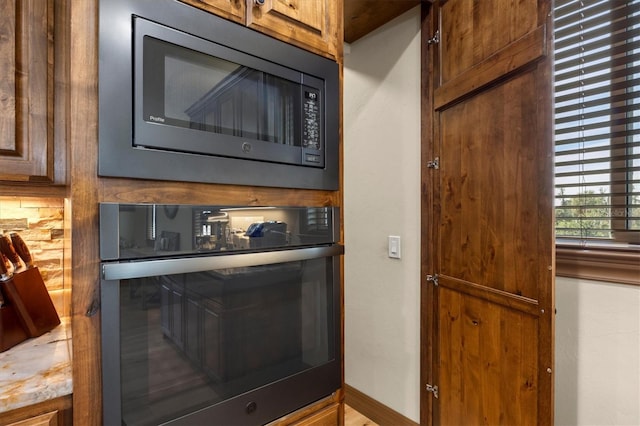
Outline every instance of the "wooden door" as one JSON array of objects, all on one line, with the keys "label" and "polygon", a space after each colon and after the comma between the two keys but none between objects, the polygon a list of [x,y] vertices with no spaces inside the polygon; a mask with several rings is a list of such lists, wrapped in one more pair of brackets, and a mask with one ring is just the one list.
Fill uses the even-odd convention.
[{"label": "wooden door", "polygon": [[437,38],[425,44],[423,54],[423,148],[423,257],[422,336],[425,342],[422,355],[421,423],[449,425],[537,425],[553,423],[553,318],[554,314],[553,157],[551,94],[551,24],[549,0],[436,0],[423,21],[423,35],[439,34]]},{"label": "wooden door", "polygon": [[342,0],[247,0],[247,26],[270,35],[287,42],[333,59],[338,59],[338,53],[342,51],[342,34],[338,34],[342,19]]}]

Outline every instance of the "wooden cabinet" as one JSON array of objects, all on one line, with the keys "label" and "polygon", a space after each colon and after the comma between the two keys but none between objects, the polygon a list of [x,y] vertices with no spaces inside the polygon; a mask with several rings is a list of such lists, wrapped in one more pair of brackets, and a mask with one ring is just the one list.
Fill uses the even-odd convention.
[{"label": "wooden cabinet", "polygon": [[0,181],[65,184],[64,125],[57,131],[53,126],[61,118],[54,115],[55,110],[63,111],[63,97],[54,98],[55,86],[64,80],[64,66],[55,59],[63,47],[66,29],[61,24],[59,29],[54,28],[54,20],[63,19],[64,2],[51,0],[0,0],[0,7],[3,12],[0,16]]},{"label": "wooden cabinet", "polygon": [[[67,108],[68,112],[63,119],[64,126],[56,128],[56,132],[68,127],[68,150],[72,157],[67,166],[71,183],[68,190],[69,208],[64,211],[69,213],[69,242],[65,257],[65,271],[72,286],[73,362],[73,407],[76,425],[98,426],[102,424],[102,401],[100,353],[100,260],[98,231],[100,202],[131,202],[208,205],[213,200],[231,205],[256,205],[342,206],[342,191],[288,189],[237,185],[223,185],[99,177],[98,172],[98,93],[97,89],[99,57],[98,30],[99,0],[55,0],[56,7],[60,1],[68,4],[67,37],[71,48],[66,49],[64,60],[69,76]],[[305,32],[319,34],[318,30],[307,29],[287,41],[342,63],[342,0],[297,0],[301,4],[322,1],[326,21],[321,38],[331,39],[326,48],[313,48],[314,42],[303,38]],[[184,2],[242,25],[247,24],[247,0],[181,0]],[[200,309],[207,312],[202,326],[218,330],[222,327],[209,307],[199,306],[189,298],[189,321]],[[198,347],[191,344],[196,329],[189,327],[184,335],[189,354]],[[305,410],[306,416],[324,408],[329,403],[324,402]],[[331,398],[331,403],[338,403],[341,390],[336,388],[336,396]],[[275,10],[272,16],[281,16],[283,23],[290,19]],[[5,15],[7,0],[0,0]],[[207,360],[216,370],[216,359]],[[268,0],[265,0],[264,10],[269,10]],[[0,26],[0,33],[6,29],[4,24]],[[259,30],[252,17],[253,28]],[[56,113],[56,124],[61,115]],[[56,20],[56,31],[60,28]]]},{"label": "wooden cabinet", "polygon": [[0,413],[0,425],[11,426],[70,426],[72,423],[72,396],[68,395],[36,404],[16,409],[8,412]]},{"label": "wooden cabinet", "polygon": [[191,5],[247,26],[251,28],[286,42],[333,59],[337,59],[342,45],[341,17],[342,1],[329,0],[180,0]]},{"label": "wooden cabinet", "polygon": [[342,8],[342,2],[334,0],[264,0],[260,6],[260,1],[248,0],[247,25],[252,28],[294,45],[334,58],[338,58],[338,44],[342,45],[342,37],[338,35],[338,23],[335,18],[342,15],[338,13],[338,7]]}]

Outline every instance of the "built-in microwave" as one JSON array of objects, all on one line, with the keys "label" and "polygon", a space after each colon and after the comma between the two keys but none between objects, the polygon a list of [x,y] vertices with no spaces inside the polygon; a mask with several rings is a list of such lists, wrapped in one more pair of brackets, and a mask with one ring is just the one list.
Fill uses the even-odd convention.
[{"label": "built-in microwave", "polygon": [[176,0],[104,0],[100,2],[99,73],[99,175],[107,176],[233,184],[334,190],[338,188],[339,138],[339,65],[334,61],[298,48]]}]

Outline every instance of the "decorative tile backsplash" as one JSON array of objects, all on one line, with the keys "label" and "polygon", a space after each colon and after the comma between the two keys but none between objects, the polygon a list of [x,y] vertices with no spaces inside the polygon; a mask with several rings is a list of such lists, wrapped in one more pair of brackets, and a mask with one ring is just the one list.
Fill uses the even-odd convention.
[{"label": "decorative tile backsplash", "polygon": [[0,197],[0,232],[5,233],[15,232],[19,233],[29,248],[35,265],[38,267],[59,315],[68,316],[68,304],[64,301],[69,299],[70,284],[65,287],[64,276],[64,199],[60,198],[4,197]]}]

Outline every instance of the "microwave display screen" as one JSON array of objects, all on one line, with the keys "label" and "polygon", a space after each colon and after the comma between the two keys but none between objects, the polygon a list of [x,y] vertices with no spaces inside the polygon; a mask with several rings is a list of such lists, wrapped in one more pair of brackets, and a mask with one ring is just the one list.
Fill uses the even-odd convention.
[{"label": "microwave display screen", "polygon": [[305,122],[304,127],[304,133],[303,138],[305,142],[305,147],[311,148],[320,149],[320,145],[319,112],[320,114],[318,98],[317,92],[305,91],[304,112],[304,118]]}]

